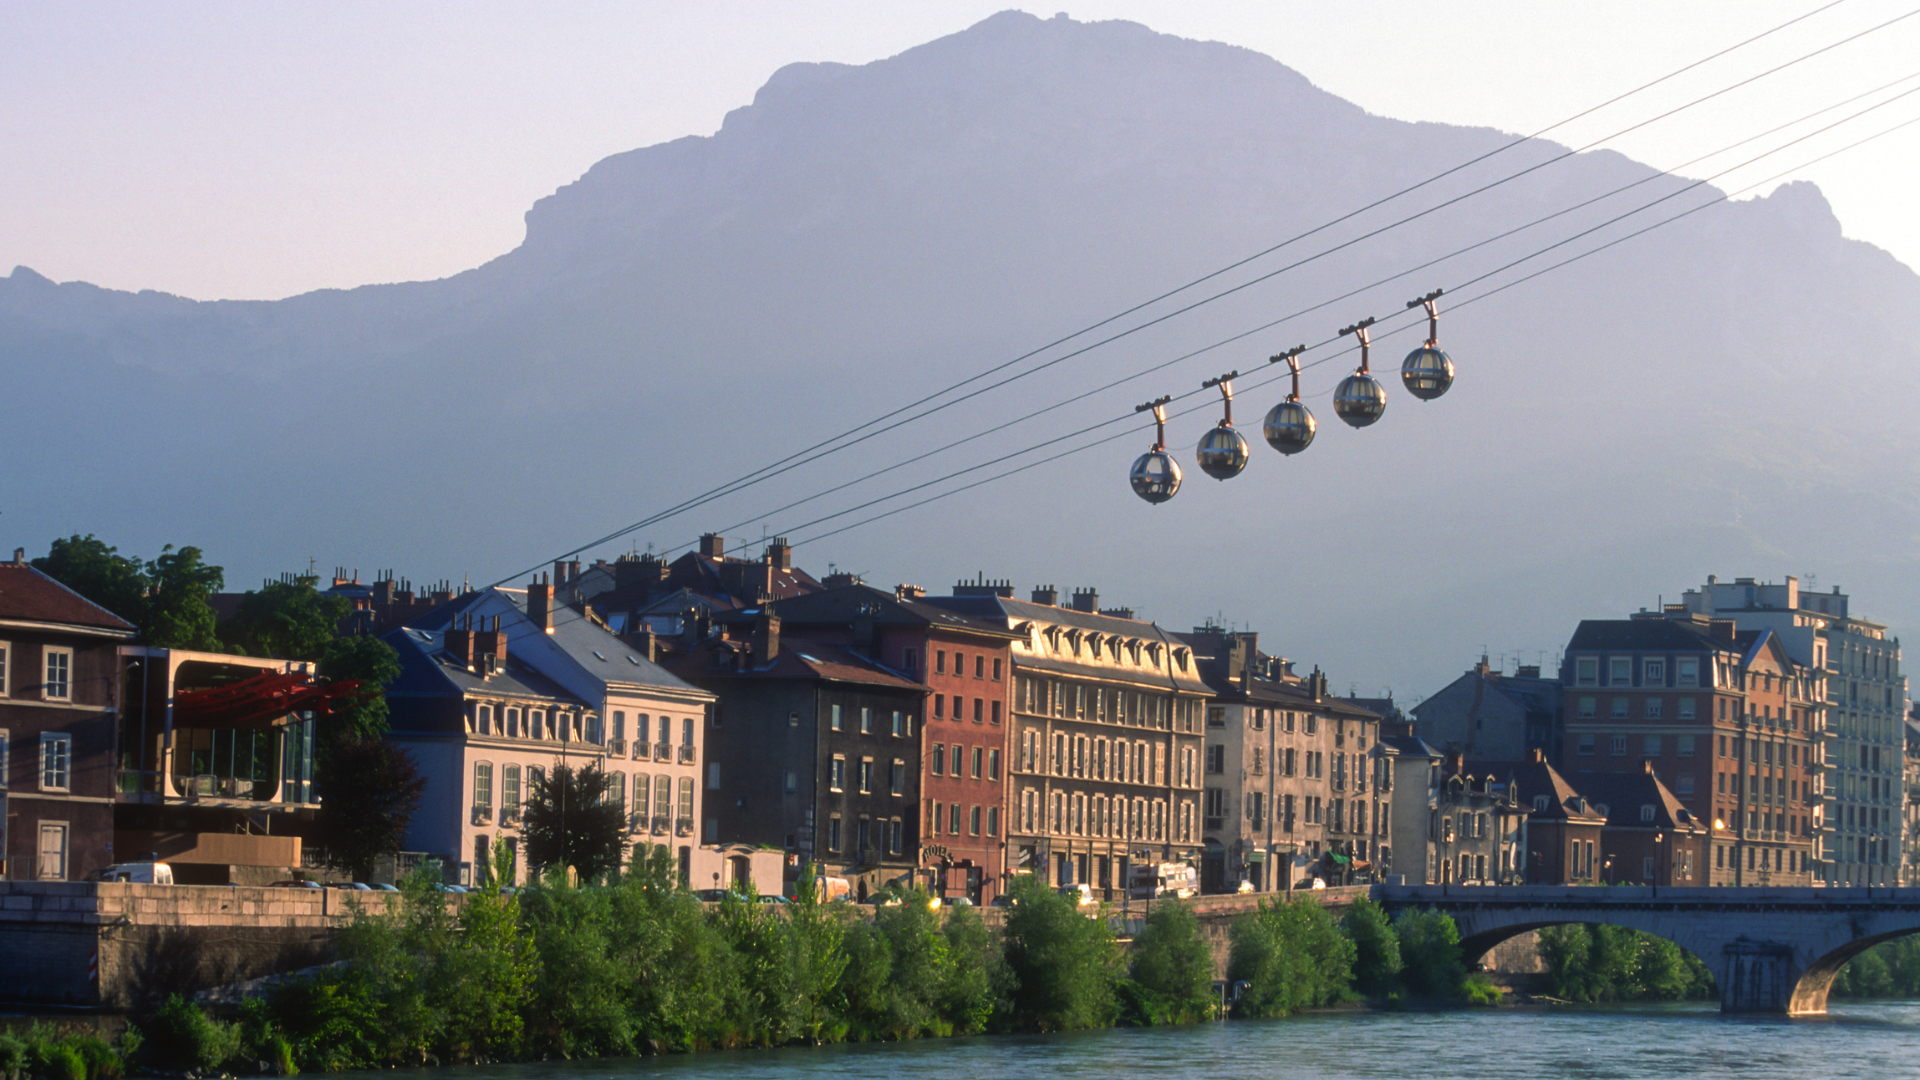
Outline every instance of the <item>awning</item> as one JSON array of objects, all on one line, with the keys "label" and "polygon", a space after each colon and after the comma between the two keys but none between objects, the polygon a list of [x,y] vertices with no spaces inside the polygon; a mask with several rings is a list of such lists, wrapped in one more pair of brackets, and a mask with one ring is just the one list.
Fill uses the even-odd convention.
[{"label": "awning", "polygon": [[1350,865],[1352,861],[1350,856],[1337,852],[1327,852],[1329,860],[1338,865]]},{"label": "awning", "polygon": [[1263,850],[1256,849],[1245,853],[1245,861],[1251,863],[1261,863],[1266,861],[1267,853]]}]

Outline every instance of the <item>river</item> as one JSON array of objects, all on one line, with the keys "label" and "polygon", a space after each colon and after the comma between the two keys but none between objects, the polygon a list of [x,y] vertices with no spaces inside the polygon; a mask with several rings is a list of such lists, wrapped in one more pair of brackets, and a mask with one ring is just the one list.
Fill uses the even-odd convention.
[{"label": "river", "polygon": [[1723,1018],[1710,1003],[1617,1007],[1515,1008],[1404,1013],[1336,1012],[1272,1021],[1245,1021],[1160,1029],[1120,1029],[1050,1036],[1004,1036],[895,1043],[429,1070],[415,1074],[423,1080],[695,1080],[779,1077],[783,1080],[885,1080],[921,1076],[969,1080],[1132,1080],[1182,1080],[1390,1078],[1394,1080],[1535,1080],[1564,1077],[1586,1080],[1667,1080],[1674,1077],[1892,1080],[1920,1076],[1920,1002],[1837,1003],[1824,1019]]}]

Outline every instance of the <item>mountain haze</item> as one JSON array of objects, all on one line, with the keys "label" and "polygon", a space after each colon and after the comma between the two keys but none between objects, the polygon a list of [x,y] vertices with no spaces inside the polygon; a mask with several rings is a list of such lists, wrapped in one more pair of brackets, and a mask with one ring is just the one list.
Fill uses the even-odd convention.
[{"label": "mountain haze", "polygon": [[[611,156],[529,210],[523,244],[488,264],[440,281],[322,291],[274,302],[206,302],[50,281],[22,267],[0,281],[0,358],[11,378],[0,450],[14,466],[0,496],[4,539],[39,552],[53,536],[92,531],[128,550],[197,542],[238,584],[316,561],[487,583],[1510,142],[1507,133],[1375,117],[1250,50],[1161,36],[1141,26],[1005,14],[879,63],[785,66],[717,131]],[[1237,367],[1236,419],[1256,447],[1246,474],[1218,484],[1192,466],[1192,443],[1218,416],[1217,400],[1168,426],[1187,486],[1162,507],[1133,498],[1124,471],[1151,438],[1140,433],[800,549],[797,560],[940,589],[963,575],[1087,587],[1177,630],[1214,615],[1261,630],[1264,648],[1328,668],[1337,687],[1427,694],[1486,650],[1550,663],[1580,617],[1615,617],[1718,575],[1813,574],[1858,596],[1855,611],[1901,627],[1920,615],[1913,334],[1920,279],[1882,250],[1847,238],[1812,185],[1711,209],[1480,302],[1477,293],[1704,199],[1701,191],[1475,287],[1458,284],[1686,183],[1614,153],[1585,153],[625,540],[671,550],[719,527],[746,544],[790,529],[796,541],[898,504],[801,529],[823,513],[1108,419]],[[1356,433],[1334,419],[1328,394],[1356,358],[1316,347],[1302,387],[1322,426],[1311,450],[1284,460],[1258,439],[1259,418],[1283,392],[1264,359],[1367,315],[1381,315],[1374,360],[1391,394],[1385,419]],[[1638,179],[1634,191],[1349,299],[820,502],[774,514],[792,500],[1260,325]],[[1536,141],[1209,282],[1197,299],[1563,152]],[[1440,335],[1461,373],[1446,398],[1415,402],[1393,374],[1416,339],[1404,300],[1446,286]]]}]

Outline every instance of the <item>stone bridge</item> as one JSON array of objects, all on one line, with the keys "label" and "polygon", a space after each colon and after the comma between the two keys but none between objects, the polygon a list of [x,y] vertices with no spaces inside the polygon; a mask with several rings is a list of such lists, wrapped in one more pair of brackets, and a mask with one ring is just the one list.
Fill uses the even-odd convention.
[{"label": "stone bridge", "polygon": [[1831,981],[1847,961],[1864,949],[1920,930],[1920,888],[1690,888],[1619,886],[1453,886],[1375,886],[1374,898],[1391,911],[1414,908],[1444,911],[1456,921],[1469,962],[1508,937],[1547,926],[1575,923],[1617,925],[1665,938],[1698,957],[1714,974],[1724,1012],[1769,1013],[1796,1016],[1825,1014]]}]

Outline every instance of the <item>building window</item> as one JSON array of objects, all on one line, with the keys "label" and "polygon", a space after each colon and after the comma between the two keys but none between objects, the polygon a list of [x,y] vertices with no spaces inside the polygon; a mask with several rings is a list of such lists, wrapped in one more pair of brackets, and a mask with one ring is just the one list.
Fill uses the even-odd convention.
[{"label": "building window", "polygon": [[[9,659],[10,655],[8,643],[0,641],[0,699],[9,695]],[[1,779],[0,783],[5,783]]]},{"label": "building window", "polygon": [[827,850],[834,852],[842,851],[842,819],[837,813],[829,817],[827,833]]},{"label": "building window", "polygon": [[1676,735],[1676,755],[1680,757],[1692,757],[1695,752],[1695,736],[1690,734]]},{"label": "building window", "polygon": [[984,655],[976,655],[974,665],[974,677],[977,679],[985,679],[985,659]]},{"label": "building window", "polygon": [[1580,734],[1577,740],[1576,754],[1584,756],[1590,756],[1596,754],[1595,736],[1591,734]]},{"label": "building window", "polygon": [[[830,729],[834,731],[841,731],[843,727],[842,706],[838,704],[834,704],[830,706]],[[838,845],[834,845],[834,850],[838,850]]]},{"label": "building window", "polygon": [[1662,737],[1658,735],[1648,735],[1643,737],[1643,756],[1652,757],[1660,757],[1662,750]]},{"label": "building window", "polygon": [[984,753],[983,748],[975,747],[972,751],[972,757],[970,774],[973,779],[979,779],[983,776]]},{"label": "building window", "polygon": [[1003,660],[999,658],[995,658],[992,663],[992,679],[999,682],[1002,678],[1002,670]]},{"label": "building window", "polygon": [[1595,685],[1597,681],[1598,662],[1596,657],[1581,657],[1576,660],[1576,677],[1579,685]]},{"label": "building window", "polygon": [[859,729],[862,734],[872,734],[872,711],[870,707],[863,706],[860,710],[860,725]]},{"label": "building window", "polygon": [[945,774],[945,744],[934,744],[929,761],[932,775],[941,776]]},{"label": "building window", "polygon": [[1698,684],[1698,661],[1691,659],[1681,659],[1676,662],[1676,682],[1682,686],[1692,686]]},{"label": "building window", "polygon": [[961,831],[962,815],[962,805],[955,802],[948,807],[948,833],[955,835],[959,835]]},{"label": "building window", "polygon": [[1689,795],[1694,793],[1694,775],[1690,772],[1681,772],[1676,775],[1675,788],[1676,793],[1682,795]]},{"label": "building window", "polygon": [[969,835],[980,836],[982,829],[982,807],[975,805],[969,809]]},{"label": "building window", "polygon": [[1676,712],[1677,718],[1683,720],[1695,720],[1695,698],[1678,698]]},{"label": "building window", "polygon": [[973,699],[973,722],[978,723],[983,722],[984,716],[984,699],[978,698]]},{"label": "building window", "polygon": [[987,779],[996,780],[1000,779],[1001,769],[1001,751],[996,748],[987,752]]},{"label": "building window", "polygon": [[10,738],[8,729],[0,729],[0,791],[4,791],[9,786],[10,764],[9,758]]},{"label": "building window", "polygon": [[1610,746],[1610,753],[1615,756],[1625,756],[1628,751],[1628,740],[1626,735],[1622,734],[1611,735]]},{"label": "building window", "polygon": [[1610,658],[1609,667],[1609,685],[1622,686],[1631,684],[1631,659],[1620,657]]},{"label": "building window", "polygon": [[70,649],[49,647],[45,651],[45,677],[43,685],[44,696],[48,700],[69,700],[71,696],[72,653]]},{"label": "building window", "polygon": [[844,790],[846,778],[846,758],[842,755],[834,755],[830,762],[829,791],[839,792]]},{"label": "building window", "polygon": [[873,777],[873,760],[869,758],[861,758],[858,764],[858,791],[863,794],[871,793]]},{"label": "building window", "polygon": [[889,782],[890,794],[897,797],[903,795],[906,772],[905,762],[900,759],[893,759],[891,764]]},{"label": "building window", "polygon": [[681,777],[678,782],[678,826],[690,829],[694,818],[695,783],[692,777]]},{"label": "building window", "polygon": [[1206,749],[1206,770],[1208,774],[1218,775],[1224,773],[1224,744],[1209,744]]},{"label": "building window", "polygon": [[945,674],[947,654],[945,650],[936,650],[935,670],[937,674]]},{"label": "building window", "polygon": [[1644,714],[1646,719],[1663,719],[1663,699],[1655,697],[1647,698],[1644,705]]},{"label": "building window", "polygon": [[891,732],[894,737],[904,737],[908,734],[903,712],[894,709],[891,716]]},{"label": "building window", "polygon": [[491,762],[476,762],[474,766],[473,805],[476,814],[490,815],[493,807],[492,766]]},{"label": "building window", "polygon": [[918,664],[918,653],[917,649],[909,647],[904,649],[904,654],[903,669],[908,672],[913,672],[917,670]]},{"label": "building window", "polygon": [[709,762],[707,773],[707,789],[717,791],[721,786],[721,766],[719,762]]},{"label": "building window", "polygon": [[476,733],[483,735],[493,735],[493,706],[489,704],[476,704],[475,709],[475,720],[474,729]]},{"label": "building window", "polygon": [[1663,661],[1655,660],[1648,660],[1643,662],[1643,685],[1663,685],[1665,681],[1665,669]]},{"label": "building window", "polygon": [[1610,717],[1614,719],[1626,719],[1629,715],[1629,700],[1625,697],[1617,696],[1610,699]]},{"label": "building window", "polygon": [[1656,812],[1655,806],[1650,804],[1644,804],[1640,810],[1640,819],[1642,823],[1651,823],[1655,820]]},{"label": "building window", "polygon": [[40,738],[40,789],[48,791],[65,791],[69,789],[71,780],[71,735],[46,732]]}]

